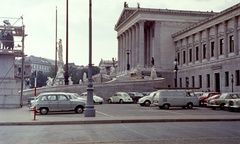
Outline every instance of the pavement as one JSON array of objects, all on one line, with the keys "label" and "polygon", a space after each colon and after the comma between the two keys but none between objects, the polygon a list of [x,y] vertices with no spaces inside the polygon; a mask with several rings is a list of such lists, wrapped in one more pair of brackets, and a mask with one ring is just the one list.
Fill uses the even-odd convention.
[{"label": "pavement", "polygon": [[15,125],[54,125],[77,124],[92,124],[125,123],[137,123],[160,122],[192,122],[227,121],[240,121],[240,117],[239,112],[230,115],[226,114],[220,115],[222,114],[208,114],[204,115],[204,114],[199,115],[185,114],[184,115],[180,114],[175,114],[178,112],[168,111],[172,114],[164,115],[145,115],[147,116],[141,115],[124,115],[124,114],[113,116],[100,111],[96,110],[96,114],[95,117],[85,117],[84,113],[82,114],[76,114],[73,112],[50,113],[47,115],[43,115],[37,114],[34,120],[34,112],[25,106],[17,109],[0,109],[0,126]]}]

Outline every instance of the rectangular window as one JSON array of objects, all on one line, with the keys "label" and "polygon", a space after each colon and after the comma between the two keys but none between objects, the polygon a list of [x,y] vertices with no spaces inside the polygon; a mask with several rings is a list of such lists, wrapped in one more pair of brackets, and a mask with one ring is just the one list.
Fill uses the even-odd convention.
[{"label": "rectangular window", "polygon": [[203,44],[203,59],[206,59],[206,44]]},{"label": "rectangular window", "polygon": [[236,82],[236,86],[239,86],[240,84],[240,70],[236,70],[236,75],[235,73],[236,79],[235,77]]},{"label": "rectangular window", "polygon": [[223,41],[224,43],[223,39],[224,38],[220,39],[219,43],[220,41],[219,46],[219,54],[222,55],[223,53],[223,43],[224,45]]},{"label": "rectangular window", "polygon": [[229,72],[225,72],[225,86],[229,86]]},{"label": "rectangular window", "polygon": [[196,47],[196,60],[199,60],[199,47]]},{"label": "rectangular window", "polygon": [[234,43],[233,36],[232,34],[229,38],[229,42],[230,46],[229,49],[230,47],[229,52],[231,52],[229,53],[234,52]]},{"label": "rectangular window", "polygon": [[192,78],[192,87],[195,87],[195,80],[193,75]]},{"label": "rectangular window", "polygon": [[192,49],[189,49],[189,62],[192,62]]},{"label": "rectangular window", "polygon": [[207,74],[207,88],[210,88],[210,74]]},{"label": "rectangular window", "polygon": [[213,40],[211,43],[211,57],[214,57],[214,46],[215,48],[214,44],[215,45]]},{"label": "rectangular window", "polygon": [[202,88],[202,77],[203,76],[199,75],[199,88]]},{"label": "rectangular window", "polygon": [[178,66],[180,63],[180,53],[178,51],[177,56]]},{"label": "rectangular window", "polygon": [[183,63],[186,63],[186,53],[187,52],[183,51]]}]

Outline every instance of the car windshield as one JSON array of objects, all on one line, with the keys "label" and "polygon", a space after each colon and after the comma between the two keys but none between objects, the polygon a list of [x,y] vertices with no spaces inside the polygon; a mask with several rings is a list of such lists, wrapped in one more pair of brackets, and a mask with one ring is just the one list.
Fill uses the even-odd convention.
[{"label": "car windshield", "polygon": [[205,93],[201,96],[206,97],[208,96],[208,93]]},{"label": "car windshield", "polygon": [[123,93],[122,95],[126,97],[128,97],[130,95]]},{"label": "car windshield", "polygon": [[227,97],[229,95],[227,94],[222,94],[220,97],[220,99],[223,99]]},{"label": "car windshield", "polygon": [[67,95],[69,99],[77,99],[77,98],[74,94],[71,94]]}]

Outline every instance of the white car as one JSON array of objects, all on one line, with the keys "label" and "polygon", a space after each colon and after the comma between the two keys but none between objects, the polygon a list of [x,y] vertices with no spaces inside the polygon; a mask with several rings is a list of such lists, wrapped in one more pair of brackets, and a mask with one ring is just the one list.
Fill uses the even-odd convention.
[{"label": "white car", "polygon": [[228,99],[230,100],[226,100],[226,104],[223,106],[226,108],[230,111],[233,111],[237,109],[239,110],[240,108],[240,99]]},{"label": "white car", "polygon": [[[93,94],[93,102],[96,103],[103,104],[104,101],[103,98],[102,99],[99,95],[98,97],[94,92]],[[87,100],[87,92],[85,92],[81,93],[80,95],[76,96],[84,99]]]},{"label": "white car", "polygon": [[124,92],[116,92],[114,95],[108,98],[108,102],[111,103],[132,103],[133,101],[133,100],[129,95],[128,93]]},{"label": "white car", "polygon": [[153,99],[156,93],[157,92],[151,92],[150,94],[139,99],[137,103],[141,105],[139,106],[147,106],[147,107],[151,105],[153,103]]}]

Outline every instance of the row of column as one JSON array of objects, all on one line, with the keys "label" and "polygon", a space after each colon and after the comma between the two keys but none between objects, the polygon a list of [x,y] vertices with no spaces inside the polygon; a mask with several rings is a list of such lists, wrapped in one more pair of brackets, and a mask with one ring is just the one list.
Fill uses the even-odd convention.
[{"label": "row of column", "polygon": [[[154,65],[160,65],[160,59],[156,59],[159,57],[160,53],[160,22],[150,22],[148,26],[145,26],[146,21],[139,21],[133,25],[121,34],[118,37],[118,60],[119,58],[118,65],[118,72],[122,72],[126,70],[127,70],[127,66],[128,58],[129,57],[130,70],[136,68],[138,64],[139,65],[145,67],[151,63],[151,59],[153,56],[154,60]],[[127,51],[131,51],[131,52],[128,56]]]},{"label": "row of column", "polygon": [[[190,37],[185,39],[187,44],[191,43],[191,46],[189,47],[187,46],[185,50],[186,55],[185,58],[186,61],[185,65],[188,65],[189,63],[189,49],[192,49],[192,59],[191,63],[195,63],[197,55],[196,54],[196,47],[198,47],[198,61],[201,63],[203,59],[203,43],[207,44],[206,45],[206,60],[209,61],[211,57],[211,50],[210,41],[211,43],[210,36],[210,28],[206,28],[208,29],[205,29],[206,35],[206,42],[202,42],[202,35],[203,31],[200,31],[196,34],[194,34]],[[224,39],[223,51],[224,57],[227,58],[229,53],[230,45],[229,46],[228,25],[228,21],[224,21],[222,24],[223,24],[223,41]],[[238,34],[238,17],[234,17],[233,19],[234,23],[233,33],[234,41],[234,51],[235,55],[238,55],[239,54],[239,50],[238,45],[239,47]],[[213,28],[214,28],[214,57],[215,59],[219,59],[219,25],[221,24],[216,24]],[[179,52],[181,54],[177,55],[181,57],[177,58],[179,59],[179,64],[182,65],[183,63],[183,49],[181,48],[180,47]],[[195,38],[197,34],[199,39],[197,44],[195,44],[196,39]],[[183,40],[181,40],[181,47],[183,44]]]}]

